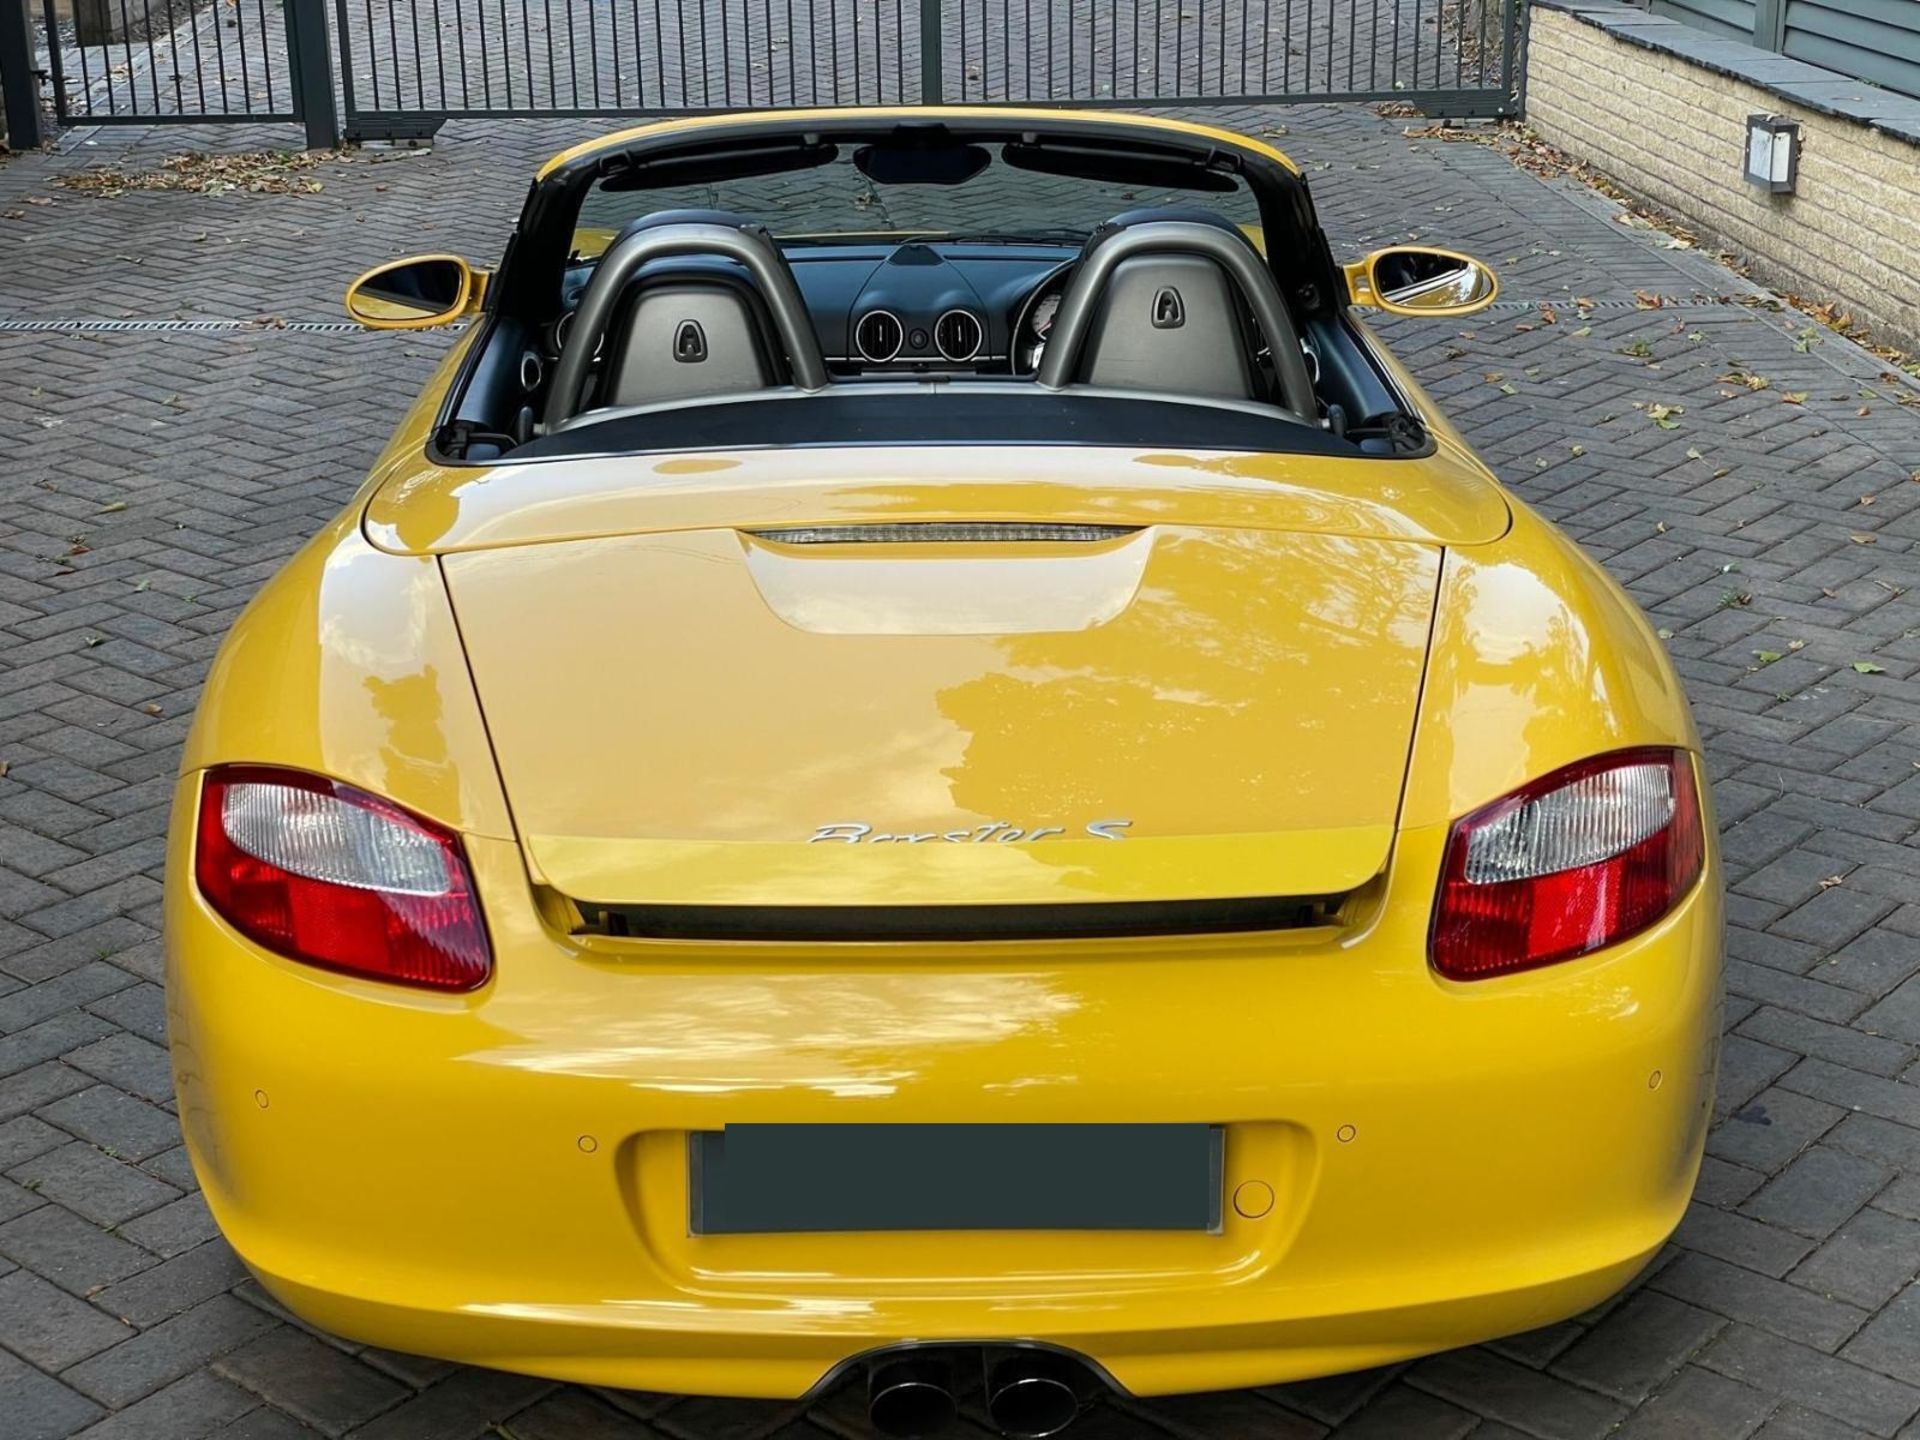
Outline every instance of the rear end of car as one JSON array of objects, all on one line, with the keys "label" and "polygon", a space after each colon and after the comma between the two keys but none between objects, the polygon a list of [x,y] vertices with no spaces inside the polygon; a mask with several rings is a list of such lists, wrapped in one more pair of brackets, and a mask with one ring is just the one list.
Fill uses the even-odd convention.
[{"label": "rear end of car", "polygon": [[1677,1223],[1695,1178],[1711,1095],[1721,923],[1703,775],[1664,661],[1622,597],[1526,515],[1472,533],[1332,504],[1328,485],[1257,524],[1226,524],[1234,481],[1169,521],[1164,456],[1128,505],[1062,493],[1040,518],[1012,518],[1016,478],[983,476],[967,522],[907,494],[876,508],[870,483],[808,493],[788,475],[691,524],[617,527],[557,518],[600,481],[547,476],[549,533],[501,542],[484,525],[408,554],[376,510],[294,567],[308,591],[358,597],[327,617],[273,595],[243,624],[215,682],[311,683],[324,737],[260,716],[201,722],[177,796],[167,917],[172,1032],[186,1138],[220,1227],[272,1292],[313,1322],[364,1342],[603,1385],[788,1398],[899,1347],[1045,1347],[1138,1394],[1261,1384],[1366,1366],[1547,1323],[1605,1299],[1647,1262]]}]

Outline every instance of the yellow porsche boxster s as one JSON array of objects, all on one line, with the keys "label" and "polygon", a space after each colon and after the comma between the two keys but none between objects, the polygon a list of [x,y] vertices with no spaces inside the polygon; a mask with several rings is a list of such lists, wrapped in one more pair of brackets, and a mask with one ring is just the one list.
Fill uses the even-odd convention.
[{"label": "yellow porsche boxster s", "polygon": [[1461,316],[1494,300],[1493,274],[1466,256],[1406,246],[1336,265],[1295,165],[1261,141],[1174,120],[1067,112],[876,109],[709,117],[649,125],[568,150],[541,170],[495,272],[425,255],[355,281],[348,310],[371,327],[467,326],[348,508],[258,594],[215,662],[177,781],[167,892],[168,1005],[182,1125],[213,1216],[269,1291],[316,1326],[385,1347],[609,1386],[774,1397],[867,1382],[881,1431],[931,1434],[970,1395],[1006,1434],[1052,1434],[1105,1387],[1139,1395],[1267,1383],[1373,1365],[1556,1321],[1617,1292],[1674,1230],[1694,1184],[1711,1100],[1723,914],[1696,731],[1664,650],[1630,600],[1565,538],[1507,494],[1364,324],[1362,312]]}]

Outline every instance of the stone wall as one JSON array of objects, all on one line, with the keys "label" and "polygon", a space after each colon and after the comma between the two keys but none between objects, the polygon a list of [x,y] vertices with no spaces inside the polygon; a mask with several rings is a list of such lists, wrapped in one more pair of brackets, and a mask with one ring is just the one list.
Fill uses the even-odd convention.
[{"label": "stone wall", "polygon": [[[1676,26],[1672,41],[1674,54],[1641,11],[1587,4],[1535,7],[1527,69],[1528,122],[1545,140],[1603,172],[1623,190],[1673,214],[1703,236],[1746,259],[1758,280],[1815,301],[1834,301],[1890,343],[1920,350],[1920,126],[1907,124],[1905,107],[1917,103],[1885,94],[1730,41],[1703,39]],[[1742,178],[1747,119],[1760,112],[1782,113],[1802,125],[1796,193],[1772,194]],[[1763,85],[1734,74],[1740,50],[1750,50],[1755,75],[1782,75],[1783,85]],[[1621,9],[1627,35],[1612,28],[1610,9]],[[1796,87],[1821,105],[1794,102]],[[1831,111],[1848,107],[1862,111],[1862,119]],[[1884,108],[1891,122],[1873,118]]]}]

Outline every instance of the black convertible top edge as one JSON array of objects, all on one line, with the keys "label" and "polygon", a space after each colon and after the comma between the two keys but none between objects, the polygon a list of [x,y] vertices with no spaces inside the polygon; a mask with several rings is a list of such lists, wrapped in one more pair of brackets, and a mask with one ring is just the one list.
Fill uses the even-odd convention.
[{"label": "black convertible top edge", "polygon": [[933,388],[924,393],[866,393],[851,384],[808,396],[701,404],[612,417],[533,439],[491,463],[499,465],[601,455],[778,447],[1051,445],[1354,457],[1407,458],[1384,444],[1376,450],[1281,416],[1149,397],[1127,398],[1049,392],[968,394],[964,386]]}]

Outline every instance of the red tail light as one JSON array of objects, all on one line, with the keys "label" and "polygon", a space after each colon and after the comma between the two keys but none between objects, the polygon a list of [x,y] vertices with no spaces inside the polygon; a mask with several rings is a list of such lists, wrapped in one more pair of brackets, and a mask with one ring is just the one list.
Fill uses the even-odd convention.
[{"label": "red tail light", "polygon": [[1431,932],[1431,960],[1438,972],[1455,979],[1483,978],[1568,960],[1631,937],[1661,920],[1690,889],[1704,864],[1704,839],[1691,759],[1683,750],[1637,749],[1600,756],[1565,767],[1455,822],[1449,838]]},{"label": "red tail light", "polygon": [[213,908],[242,934],[282,956],[321,967],[408,985],[451,991],[467,991],[484,983],[490,972],[490,948],[462,846],[456,834],[371,795],[323,777],[270,767],[228,766],[208,771],[201,796],[195,870],[199,889]]}]

